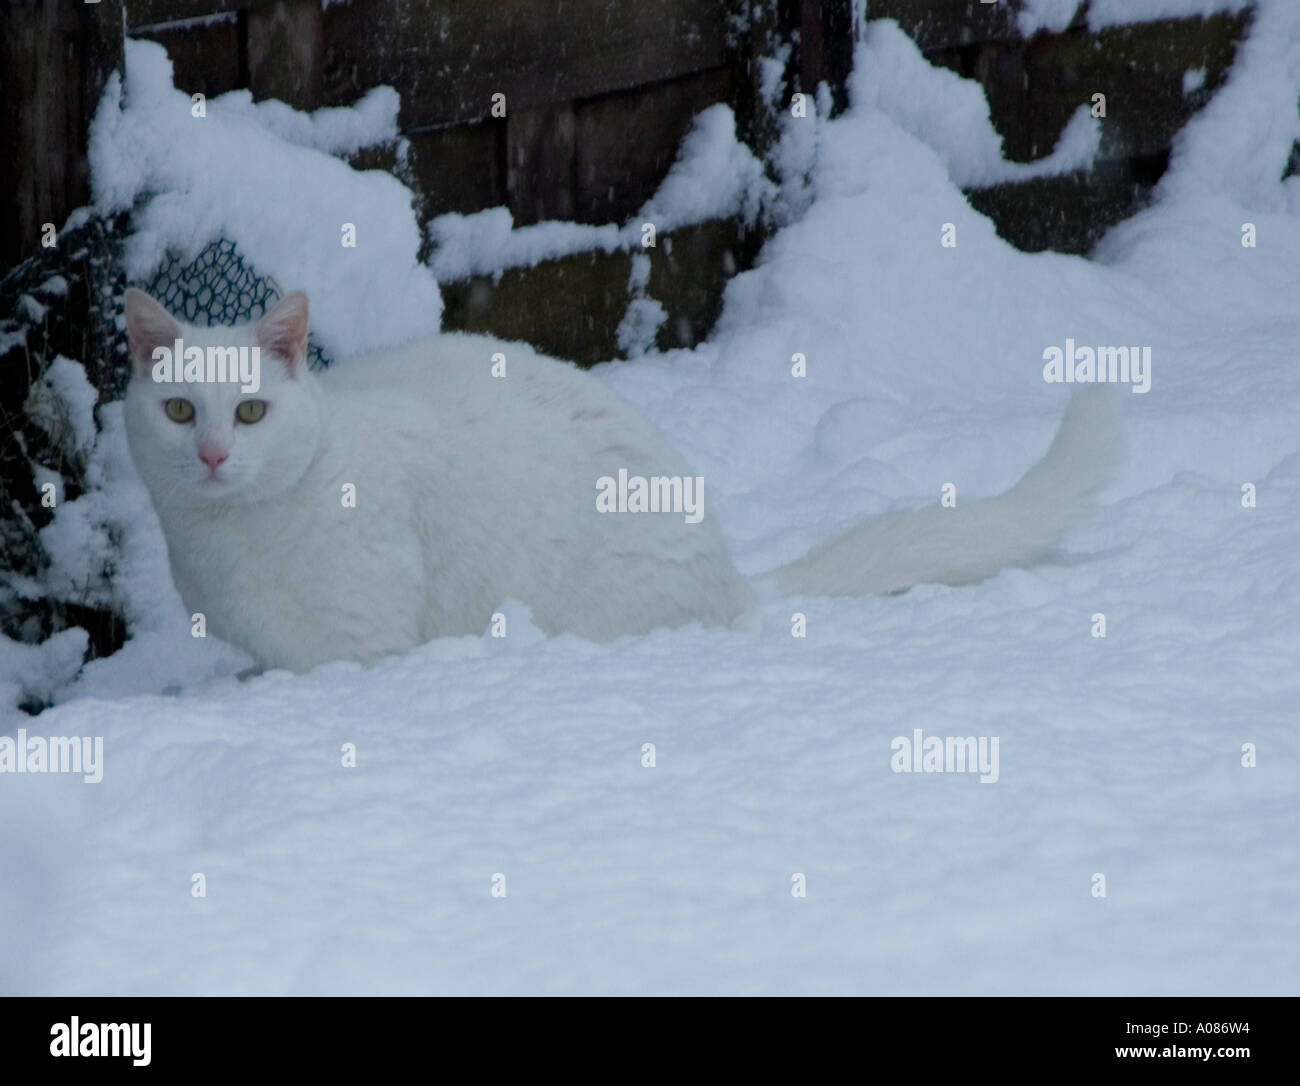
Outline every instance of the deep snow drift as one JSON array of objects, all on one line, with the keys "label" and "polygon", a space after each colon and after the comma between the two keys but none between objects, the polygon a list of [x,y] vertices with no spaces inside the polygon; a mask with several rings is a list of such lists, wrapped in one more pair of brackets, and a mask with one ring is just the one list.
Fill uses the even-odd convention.
[{"label": "deep snow drift", "polygon": [[[45,993],[616,992],[1294,993],[1300,986],[1297,723],[1300,593],[1296,554],[1300,473],[1300,180],[1278,181],[1299,128],[1300,12],[1284,0],[1265,5],[1228,84],[1182,136],[1156,205],[1111,233],[1096,261],[1011,250],[967,204],[948,171],[986,163],[988,141],[925,122],[969,107],[969,88],[917,66],[890,25],[870,26],[857,70],[887,63],[922,73],[905,89],[864,82],[845,118],[805,122],[815,200],[729,288],[723,319],[708,344],[594,371],[647,413],[697,468],[746,573],[773,567],[866,515],[933,502],[950,482],[962,501],[1006,488],[1045,450],[1069,390],[1042,380],[1044,350],[1067,343],[1151,347],[1151,391],[1121,389],[1127,436],[1125,464],[1095,520],[1074,534],[1059,563],[960,589],[921,587],[893,598],[769,601],[742,628],[663,631],[606,645],[538,636],[512,606],[508,636],[439,641],[365,671],[349,663],[237,681],[238,652],[194,638],[168,577],[161,536],[115,426],[104,439],[113,513],[131,526],[129,582],[141,633],[120,655],[95,664],[41,717],[6,720],[36,736],[103,736],[103,782],[53,775],[0,775],[0,991]],[[436,295],[381,178],[342,176],[328,195],[346,218],[366,207],[385,244],[345,255],[259,251],[259,263],[288,287],[306,285],[336,347],[419,325]],[[891,771],[892,741],[924,735],[999,737],[999,779]],[[234,201],[206,224],[252,246],[258,224]],[[274,182],[283,146],[268,138],[258,175]],[[161,234],[179,228],[165,205],[147,220]],[[793,612],[806,614],[807,637],[791,636]],[[791,377],[792,355],[806,356],[807,377]]]}]

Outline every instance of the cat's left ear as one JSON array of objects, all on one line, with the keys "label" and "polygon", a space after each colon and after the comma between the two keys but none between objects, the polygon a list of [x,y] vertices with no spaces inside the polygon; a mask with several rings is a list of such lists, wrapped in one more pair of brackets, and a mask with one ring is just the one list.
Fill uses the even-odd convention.
[{"label": "cat's left ear", "polygon": [[308,298],[303,292],[295,292],[286,296],[258,321],[255,330],[257,343],[264,350],[277,356],[283,361],[290,376],[296,376],[305,363],[308,346]]},{"label": "cat's left ear", "polygon": [[182,337],[182,328],[165,308],[148,294],[138,289],[130,288],[125,291],[123,305],[128,334],[130,353],[139,373],[147,375],[153,362],[153,351],[159,347],[166,347],[170,352],[176,340]]}]

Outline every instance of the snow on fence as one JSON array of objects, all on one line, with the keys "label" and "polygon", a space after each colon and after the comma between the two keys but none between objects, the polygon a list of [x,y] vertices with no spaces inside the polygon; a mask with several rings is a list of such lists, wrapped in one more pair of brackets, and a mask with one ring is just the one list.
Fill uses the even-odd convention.
[{"label": "snow on fence", "polygon": [[[785,93],[826,83],[842,106],[853,46],[853,0],[807,0],[779,5],[738,0],[642,0],[636,4],[593,0],[547,3],[525,0],[472,4],[454,0],[125,0],[128,34],[162,43],[174,60],[178,88],[211,96],[241,87],[303,110],[353,103],[375,85],[393,85],[400,95],[400,159],[395,145],[354,156],[357,165],[388,167],[414,190],[423,226],[448,213],[470,214],[505,206],[516,228],[554,219],[587,224],[625,223],[656,193],[696,115],[717,102],[731,105],[745,140],[760,149],[775,137],[759,92],[762,56],[783,52]],[[624,354],[618,334],[629,300],[632,254],[626,250],[569,254],[540,268],[512,269],[504,283],[485,277],[444,282],[446,327],[524,337],[539,348],[587,364]],[[725,278],[750,262],[758,241],[746,223],[687,223],[682,237],[665,237],[649,255],[667,315],[656,340],[660,347],[694,344],[706,335],[719,309]]]},{"label": "snow on fence", "polygon": [[[1091,170],[967,190],[973,206],[993,219],[1001,235],[1022,249],[1087,253],[1104,231],[1136,210],[1165,170],[1173,137],[1193,113],[1205,105],[1224,80],[1254,11],[1249,0],[1093,0],[1089,3],[1052,3],[1039,0],[987,3],[976,0],[869,0],[869,18],[895,18],[931,61],[981,83],[1008,159],[1027,162],[1049,155],[1077,107],[1105,95],[1101,145]],[[1201,72],[1200,81],[1185,82],[1184,73]]]},{"label": "snow on fence", "polygon": [[[361,0],[325,4],[311,0],[126,0],[127,33],[161,43],[173,57],[178,88],[212,95],[246,86],[256,98],[278,98],[299,109],[351,104],[375,85],[391,85],[400,93],[400,158],[392,146],[356,156],[356,164],[393,169],[415,193],[423,226],[443,215],[506,207],[516,227],[554,220],[622,225],[655,194],[696,114],[717,103],[730,103],[747,142],[761,146],[773,137],[757,87],[760,57],[784,49],[786,92],[826,82],[842,105],[853,49],[853,0],[812,0],[776,5],[740,1],[648,0],[633,4],[572,0],[565,4],[520,0],[468,5],[455,0]],[[624,250],[573,252],[542,267],[512,269],[504,281],[482,276],[445,281],[445,326],[529,339],[538,348],[587,364],[626,353],[618,335],[629,301],[632,254]],[[706,335],[720,308],[725,277],[750,263],[759,242],[745,223],[720,221],[685,224],[681,237],[661,238],[649,255],[666,314],[655,342],[661,347],[693,345]]]},{"label": "snow on fence", "polygon": [[[239,88],[304,109],[351,104],[376,85],[390,84],[400,93],[400,143],[351,156],[357,165],[391,168],[414,191],[423,225],[442,215],[506,206],[516,227],[549,220],[621,224],[637,213],[665,176],[696,113],[720,101],[733,107],[741,137],[763,158],[777,141],[776,107],[825,81],[838,108],[845,104],[859,0],[644,0],[640,2],[505,0],[476,5],[457,0],[108,0],[74,5],[37,2],[5,10],[6,99],[21,104],[0,135],[20,152],[0,164],[13,193],[0,261],[8,267],[37,250],[40,223],[61,221],[86,199],[85,128],[107,72],[121,63],[120,31],[164,45],[174,62],[178,87],[211,96]],[[1036,0],[869,0],[867,17],[896,19],[930,60],[982,83],[1009,159],[1032,162],[1049,154],[1079,103],[1107,95],[1102,147],[1094,170],[969,189],[972,201],[1020,248],[1086,252],[1105,227],[1129,213],[1163,171],[1172,136],[1222,81],[1251,13],[1244,0],[1213,0],[1199,10],[1224,9],[1208,18],[1169,18],[1119,26],[1136,12],[1178,10],[1179,4],[1049,4]],[[527,334],[537,347],[588,363],[620,354],[617,332],[628,298],[622,288],[632,272],[629,253],[567,255],[564,267],[538,270],[538,284],[563,284],[563,296],[540,302],[525,270],[505,284],[481,279],[446,282],[448,327]],[[761,240],[735,222],[691,225],[688,260],[672,260],[666,246],[651,255],[656,283],[674,294],[656,345],[690,345],[708,333],[728,274],[745,267]],[[785,64],[771,96],[771,58]],[[1184,85],[1188,69],[1205,73],[1199,83]]]},{"label": "snow on fence", "polygon": [[[125,0],[129,34],[162,42],[176,61],[178,86],[210,95],[243,86],[301,109],[350,104],[375,85],[392,84],[401,95],[402,162],[370,151],[356,161],[393,169],[414,189],[423,224],[443,214],[507,207],[516,227],[549,220],[625,223],[655,193],[696,113],[719,101],[733,106],[742,138],[763,155],[777,140],[772,104],[826,81],[838,108],[846,102],[858,0],[646,0],[642,2],[501,0],[488,4],[427,0]],[[1008,158],[1028,162],[1048,156],[1078,104],[1107,95],[1102,146],[1094,169],[969,189],[973,204],[993,218],[1003,236],[1022,248],[1086,252],[1106,228],[1133,211],[1163,172],[1173,135],[1224,78],[1251,12],[1240,0],[1221,0],[1210,18],[1154,19],[1121,26],[1145,9],[1160,13],[1169,5],[1061,4],[965,0],[869,0],[867,17],[896,19],[932,61],[982,83]],[[630,252],[569,254],[554,267],[512,269],[507,282],[485,277],[444,282],[447,327],[525,337],[540,348],[587,364],[623,353],[617,333],[629,300]],[[761,240],[739,223],[693,224],[674,260],[675,237],[651,253],[653,277],[668,311],[654,342],[661,348],[692,345],[710,331],[727,277],[748,264]],[[764,101],[764,57],[785,58],[781,95]],[[1184,86],[1186,70],[1205,72],[1199,85]]]}]

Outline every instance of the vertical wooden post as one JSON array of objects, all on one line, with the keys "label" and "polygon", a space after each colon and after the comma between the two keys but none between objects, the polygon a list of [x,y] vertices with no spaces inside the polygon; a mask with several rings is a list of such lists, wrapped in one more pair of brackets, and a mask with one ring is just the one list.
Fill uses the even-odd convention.
[{"label": "vertical wooden post", "polygon": [[39,250],[45,222],[60,228],[71,211],[90,202],[87,134],[110,72],[123,68],[122,0],[0,0],[0,194],[0,267],[9,268]]},{"label": "vertical wooden post", "polygon": [[549,219],[573,219],[577,184],[575,136],[576,128],[573,102],[563,102],[552,106],[509,112],[507,116],[507,196],[515,225],[526,225]]},{"label": "vertical wooden post", "polygon": [[831,92],[834,114],[842,111],[848,105],[847,82],[852,69],[854,44],[853,0],[782,0],[774,5],[753,0],[729,0],[733,23],[739,28],[732,44],[733,104],[737,114],[741,138],[764,157],[779,137],[779,127],[770,102],[763,102],[761,60],[775,57],[781,49],[789,47],[782,95],[797,89],[807,94],[815,94],[819,83],[826,82]]},{"label": "vertical wooden post", "polygon": [[[737,28],[730,42],[729,58],[732,71],[732,106],[737,119],[737,136],[764,159],[780,137],[779,126],[771,103],[764,101],[762,92],[763,78],[762,61],[775,55],[782,43],[786,25],[784,14],[776,5],[745,0],[728,0],[732,21]],[[782,102],[776,104],[776,110],[782,108],[787,87],[783,79]]]},{"label": "vertical wooden post", "polygon": [[848,81],[852,72],[856,39],[852,0],[821,0],[820,10],[822,50],[822,78],[827,81],[832,95],[833,113],[837,115],[848,107]]},{"label": "vertical wooden post", "polygon": [[322,97],[323,26],[320,0],[276,0],[269,5],[250,8],[246,13],[246,58],[248,86],[256,99],[277,98],[300,110],[314,110],[320,106]]},{"label": "vertical wooden post", "polygon": [[825,81],[832,96],[833,113],[838,113],[848,106],[847,81],[852,68],[853,50],[853,16],[851,0],[801,0],[799,14],[799,42],[798,51],[801,87],[806,93],[815,93],[819,84]]}]

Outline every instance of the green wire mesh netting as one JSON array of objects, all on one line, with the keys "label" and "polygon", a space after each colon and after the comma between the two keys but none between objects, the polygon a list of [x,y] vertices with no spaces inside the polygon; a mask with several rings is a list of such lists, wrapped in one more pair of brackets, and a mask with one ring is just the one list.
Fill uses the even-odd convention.
[{"label": "green wire mesh netting", "polygon": [[[258,275],[231,240],[221,239],[208,244],[193,260],[172,251],[143,287],[175,316],[189,323],[200,325],[232,325],[260,318],[284,294],[273,279]],[[311,368],[325,367],[329,361],[315,341],[309,339],[308,361]]]}]

